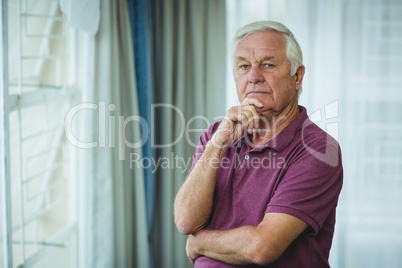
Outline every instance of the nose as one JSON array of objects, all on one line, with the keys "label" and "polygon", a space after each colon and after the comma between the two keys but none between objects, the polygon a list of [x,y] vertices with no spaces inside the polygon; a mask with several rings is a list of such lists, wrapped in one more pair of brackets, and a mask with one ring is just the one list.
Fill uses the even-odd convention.
[{"label": "nose", "polygon": [[249,82],[250,83],[254,84],[261,83],[264,81],[264,78],[258,65],[252,65],[250,70],[248,78]]}]

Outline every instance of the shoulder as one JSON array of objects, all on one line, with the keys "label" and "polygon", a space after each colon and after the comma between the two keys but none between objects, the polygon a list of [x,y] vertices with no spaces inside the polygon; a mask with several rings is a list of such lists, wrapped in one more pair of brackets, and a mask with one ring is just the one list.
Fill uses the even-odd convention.
[{"label": "shoulder", "polygon": [[286,135],[291,141],[291,148],[300,150],[306,147],[315,149],[316,150],[321,150],[327,146],[339,148],[339,144],[335,139],[313,122],[310,119],[307,113],[307,109],[304,107],[299,105],[300,114],[296,118],[284,131],[288,131]]},{"label": "shoulder", "polygon": [[316,145],[324,144],[336,147],[339,147],[339,144],[336,139],[335,139],[325,131],[309,119],[307,118],[301,127],[300,132],[299,134],[301,139],[304,144],[313,146]]},{"label": "shoulder", "polygon": [[307,119],[303,124],[300,130],[299,136],[301,145],[303,146],[303,150],[311,157],[333,167],[341,166],[341,151],[340,146],[336,139],[335,139],[325,131],[318,126],[309,119]]}]

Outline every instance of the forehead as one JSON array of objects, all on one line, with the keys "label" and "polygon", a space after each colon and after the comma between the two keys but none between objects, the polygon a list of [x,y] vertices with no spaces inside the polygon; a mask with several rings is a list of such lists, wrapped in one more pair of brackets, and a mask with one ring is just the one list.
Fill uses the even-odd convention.
[{"label": "forehead", "polygon": [[274,32],[257,32],[250,34],[240,41],[235,51],[235,58],[238,57],[256,58],[267,57],[276,56],[274,57],[286,56],[286,40],[280,33]]}]

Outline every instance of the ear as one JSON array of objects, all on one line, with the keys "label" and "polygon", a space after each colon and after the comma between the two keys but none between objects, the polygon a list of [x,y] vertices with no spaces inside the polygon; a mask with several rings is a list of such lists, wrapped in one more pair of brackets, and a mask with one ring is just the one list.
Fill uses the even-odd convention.
[{"label": "ear", "polygon": [[295,75],[294,74],[295,82],[296,90],[299,90],[301,88],[303,79],[305,72],[305,67],[304,65],[300,65]]}]

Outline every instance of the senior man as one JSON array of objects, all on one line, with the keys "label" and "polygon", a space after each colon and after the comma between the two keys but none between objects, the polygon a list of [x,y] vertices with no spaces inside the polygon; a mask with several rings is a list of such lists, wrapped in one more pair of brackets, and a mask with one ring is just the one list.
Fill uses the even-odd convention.
[{"label": "senior man", "polygon": [[337,142],[309,120],[306,109],[298,104],[305,68],[302,63],[302,51],[290,30],[279,22],[261,21],[249,24],[239,29],[232,40],[233,60],[233,70],[238,97],[241,105],[230,108],[223,120],[210,126],[201,136],[199,145],[193,159],[193,165],[175,200],[175,222],[180,232],[189,235],[186,248],[189,259],[198,267],[233,267],[240,265],[255,267],[262,265],[266,267],[329,267],[328,259],[334,230],[336,205],[342,187],[343,175],[340,149]]}]

